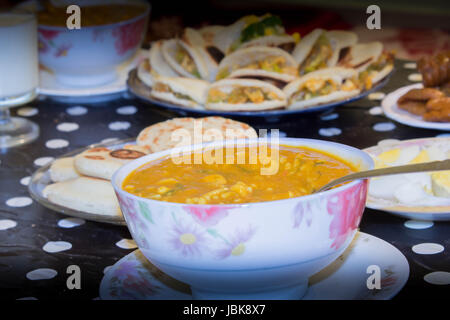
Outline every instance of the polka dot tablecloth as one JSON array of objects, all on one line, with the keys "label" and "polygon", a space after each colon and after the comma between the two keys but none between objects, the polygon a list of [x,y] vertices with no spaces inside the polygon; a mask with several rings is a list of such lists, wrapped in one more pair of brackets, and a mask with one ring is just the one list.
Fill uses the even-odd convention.
[{"label": "polka dot tablecloth", "polygon": [[[126,94],[122,98],[99,104],[62,104],[43,97],[28,105],[12,109],[12,114],[27,118],[39,124],[41,132],[39,138],[31,144],[8,150],[0,154],[0,298],[34,300],[57,298],[62,299],[97,299],[99,295],[99,285],[105,270],[137,247],[126,227],[108,225],[65,216],[45,208],[31,199],[27,190],[31,175],[37,169],[57,157],[72,150],[97,142],[134,137],[146,126],[177,115],[160,110],[155,106],[143,104]],[[359,148],[366,148],[388,139],[408,139],[446,135],[450,133],[408,127],[385,118],[380,107],[381,100],[387,93],[417,80],[415,65],[407,61],[397,61],[395,73],[388,84],[378,92],[365,99],[341,106],[324,113],[281,118],[279,122],[266,122],[260,119],[239,118],[259,129],[279,129],[282,136],[320,139],[343,143]],[[409,281],[395,299],[444,297],[448,295],[450,280],[450,223],[407,220],[379,211],[366,209],[359,230],[386,240],[400,250],[407,257],[410,267]],[[68,268],[72,265],[79,265],[82,275],[82,290],[67,290]]]}]

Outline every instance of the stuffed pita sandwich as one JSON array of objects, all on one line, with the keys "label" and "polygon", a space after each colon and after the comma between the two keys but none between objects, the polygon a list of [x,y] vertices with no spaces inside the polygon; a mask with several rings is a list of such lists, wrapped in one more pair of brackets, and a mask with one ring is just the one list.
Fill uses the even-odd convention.
[{"label": "stuffed pita sandwich", "polygon": [[256,111],[283,108],[286,104],[286,99],[282,90],[271,84],[260,80],[248,79],[224,79],[214,83],[209,87],[207,95],[206,109],[229,111]]},{"label": "stuffed pita sandwich", "polygon": [[177,77],[159,77],[155,79],[155,83],[150,94],[155,98],[159,100],[190,108],[199,109],[204,109],[205,97],[209,83],[204,80],[187,78]]},{"label": "stuffed pita sandwich", "polygon": [[357,42],[357,35],[351,32],[341,31],[330,31],[328,32],[322,29],[315,29],[304,37],[296,46],[291,54],[299,65],[299,71],[300,75],[306,74],[323,68],[334,67],[338,61],[340,50]]},{"label": "stuffed pita sandwich", "polygon": [[218,48],[225,54],[228,54],[235,51],[240,48],[255,46],[268,46],[281,47],[288,50],[294,47],[296,42],[295,37],[286,34],[285,30],[279,17],[269,14],[260,17],[252,15],[243,17],[231,25],[221,30],[215,35],[213,43]]},{"label": "stuffed pita sandwich", "polygon": [[219,66],[219,70],[217,75],[216,80],[220,80],[226,78],[255,78],[272,79],[287,82],[293,81],[298,76],[297,64],[290,54],[283,50],[275,47],[266,47],[256,46],[237,50],[223,59]]},{"label": "stuffed pita sandwich", "polygon": [[312,72],[307,74],[288,84],[283,90],[287,98],[288,109],[303,109],[318,105],[346,99],[356,95],[360,92],[358,85],[357,74],[356,70],[339,67],[333,67]]},{"label": "stuffed pita sandwich", "polygon": [[148,86],[153,87],[154,77],[159,76],[175,77],[179,75],[168,65],[163,56],[161,49],[164,41],[158,41],[153,43],[149,51],[148,59],[146,59],[139,64],[138,69],[138,78]]},{"label": "stuffed pita sandwich", "polygon": [[361,88],[366,89],[370,89],[376,83],[380,81],[388,75],[393,70],[394,60],[393,54],[388,52],[383,51],[383,46],[381,42],[371,42],[369,43],[361,43],[350,47],[347,53],[339,63],[339,66],[350,68],[354,68],[359,74],[359,80]]},{"label": "stuffed pita sandwich", "polygon": [[207,65],[202,55],[197,48],[182,40],[178,39],[172,39],[164,42],[162,46],[162,54],[169,65],[182,77],[198,79],[208,79],[209,75]]}]

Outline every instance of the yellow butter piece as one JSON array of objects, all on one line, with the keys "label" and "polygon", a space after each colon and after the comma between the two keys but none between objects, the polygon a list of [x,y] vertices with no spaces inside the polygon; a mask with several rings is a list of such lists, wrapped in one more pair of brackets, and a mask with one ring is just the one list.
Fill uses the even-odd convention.
[{"label": "yellow butter piece", "polygon": [[443,171],[439,172],[435,172],[431,174],[432,182],[432,187],[434,195],[441,197],[445,197],[450,198],[450,171]]},{"label": "yellow butter piece", "polygon": [[430,158],[426,150],[423,150],[409,163],[414,164],[428,162],[430,161]]},{"label": "yellow butter piece", "polygon": [[398,159],[400,155],[400,149],[396,148],[398,149],[392,149],[384,152],[379,155],[378,156],[377,158],[384,163],[389,164],[389,163],[393,163],[398,160]]}]

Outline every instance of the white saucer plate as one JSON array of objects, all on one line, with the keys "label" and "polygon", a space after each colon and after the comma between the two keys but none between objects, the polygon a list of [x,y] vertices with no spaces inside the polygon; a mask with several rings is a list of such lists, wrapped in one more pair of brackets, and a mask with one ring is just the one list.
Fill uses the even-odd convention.
[{"label": "white saucer plate", "polygon": [[58,82],[54,74],[41,68],[39,73],[40,81],[40,85],[38,89],[38,93],[58,101],[67,103],[71,103],[75,102],[80,103],[86,102],[95,103],[113,99],[127,90],[127,80],[129,71],[135,68],[141,61],[147,57],[148,50],[141,49],[133,58],[123,63],[117,67],[117,77],[115,81],[103,85],[92,87],[69,87]]},{"label": "white saucer plate", "polygon": [[[362,232],[358,232],[347,250],[333,263],[315,275],[310,278],[310,286],[303,300],[362,300],[367,299],[383,300],[393,298],[403,287],[409,278],[409,265],[403,254],[393,246],[378,238]],[[189,286],[168,276],[151,264],[143,255],[140,250],[136,250],[120,260],[106,271],[100,285],[100,298],[106,300],[191,300],[192,296]],[[368,289],[368,283],[377,283],[371,281],[374,274],[379,271],[380,279],[380,288]]]},{"label": "white saucer plate", "polygon": [[[404,218],[416,220],[435,221],[446,221],[450,220],[450,205],[437,205],[433,206],[415,205],[405,205],[374,197],[369,194],[367,200],[366,207],[372,209],[385,211]],[[408,147],[414,146],[425,147],[429,147],[434,145],[438,146],[444,144],[450,144],[450,138],[444,137],[440,138],[427,138],[398,141],[392,141],[392,143],[384,144],[370,147],[363,150],[373,157],[375,157],[383,152],[396,148],[402,149]]]},{"label": "white saucer plate", "polygon": [[412,89],[416,89],[423,88],[423,84],[419,83],[402,87],[388,94],[383,100],[381,104],[384,114],[389,118],[405,125],[421,128],[441,130],[450,130],[450,122],[433,122],[425,121],[419,116],[417,116],[404,110],[399,109],[397,104],[397,100],[402,96]]}]

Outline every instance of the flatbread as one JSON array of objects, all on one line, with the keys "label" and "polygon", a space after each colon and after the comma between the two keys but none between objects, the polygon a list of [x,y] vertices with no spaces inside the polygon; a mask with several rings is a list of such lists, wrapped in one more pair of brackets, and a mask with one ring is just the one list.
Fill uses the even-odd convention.
[{"label": "flatbread", "polygon": [[113,216],[122,216],[118,202],[112,185],[109,181],[88,177],[79,177],[77,178],[52,184],[44,188],[43,195],[51,202],[71,209],[94,214]]},{"label": "flatbread", "polygon": [[340,53],[342,49],[352,46],[356,44],[358,40],[358,36],[355,32],[338,30],[334,30],[330,31],[327,31],[327,35],[329,39],[332,44],[333,50],[333,54],[328,63],[328,67],[333,67],[337,65],[339,58]]},{"label": "flatbread", "polygon": [[249,79],[223,79],[212,84],[209,88],[209,90],[215,89],[219,89],[224,92],[230,92],[236,87],[256,87],[268,92],[273,92],[280,99],[268,100],[258,103],[254,103],[248,102],[244,103],[240,103],[210,102],[206,101],[205,109],[229,111],[258,111],[276,109],[285,107],[287,103],[285,93],[277,87],[270,83],[259,80]]},{"label": "flatbread", "polygon": [[[230,138],[244,139],[247,138],[257,138],[257,133],[253,128],[244,123],[220,117],[190,118],[176,118],[155,124],[146,128],[140,132],[137,138],[137,145],[146,147],[153,152],[157,152],[180,146],[188,145],[194,143],[194,139],[195,129],[199,130],[201,123],[202,134],[206,134],[208,129],[218,129],[225,139]],[[179,129],[184,129],[183,132],[191,136],[191,140],[180,141],[179,136],[173,133]],[[225,135],[228,133],[232,135],[229,136]]]},{"label": "flatbread", "polygon": [[74,162],[74,157],[67,157],[65,158],[60,158],[53,161],[49,169],[50,177],[53,182],[60,182],[76,178],[80,176],[80,173],[75,169]]},{"label": "flatbread", "polygon": [[99,147],[101,148],[91,148],[75,156],[74,161],[74,165],[77,171],[86,176],[110,180],[115,172],[117,170],[123,165],[133,160],[146,155],[146,153],[140,151],[125,149],[112,150],[107,148]]}]

